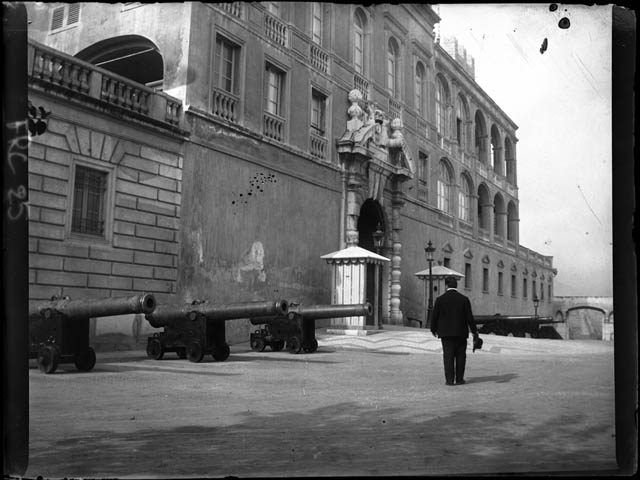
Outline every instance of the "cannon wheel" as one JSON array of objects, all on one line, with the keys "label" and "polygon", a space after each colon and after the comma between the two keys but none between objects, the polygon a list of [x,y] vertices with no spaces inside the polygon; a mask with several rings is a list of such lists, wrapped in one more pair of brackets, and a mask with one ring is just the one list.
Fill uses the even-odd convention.
[{"label": "cannon wheel", "polygon": [[215,346],[211,355],[216,361],[224,361],[229,357],[230,353],[230,348],[229,346],[225,344],[226,345],[217,345]]},{"label": "cannon wheel", "polygon": [[155,360],[162,360],[164,353],[164,349],[159,339],[155,338],[149,340],[147,346],[146,350],[148,357],[149,357]]},{"label": "cannon wheel", "polygon": [[250,342],[250,346],[252,350],[260,352],[264,351],[266,344],[264,338],[258,337],[253,337]]},{"label": "cannon wheel", "polygon": [[204,356],[204,352],[202,346],[197,342],[193,342],[188,346],[186,351],[187,357],[190,362],[197,363],[201,362]]},{"label": "cannon wheel", "polygon": [[179,348],[176,352],[177,355],[179,359],[186,359],[187,356],[185,348]]},{"label": "cannon wheel", "polygon": [[81,371],[88,371],[92,370],[95,365],[96,361],[96,356],[95,351],[91,346],[85,352],[77,353],[74,357],[74,363],[77,369]]},{"label": "cannon wheel", "polygon": [[58,364],[60,360],[60,355],[57,348],[51,345],[47,345],[42,348],[38,351],[37,362],[38,367],[40,371],[46,374],[54,373],[57,368]]},{"label": "cannon wheel", "polygon": [[287,340],[287,349],[289,353],[296,354],[300,352],[302,347],[302,345],[299,337],[295,336],[291,337]]},{"label": "cannon wheel", "polygon": [[315,338],[311,344],[311,345],[303,347],[303,350],[307,353],[313,353],[317,350],[318,346],[318,343],[316,339]]},{"label": "cannon wheel", "polygon": [[273,341],[270,345],[271,350],[275,352],[280,351],[284,348],[285,344],[285,341],[283,340],[276,340],[278,341]]}]

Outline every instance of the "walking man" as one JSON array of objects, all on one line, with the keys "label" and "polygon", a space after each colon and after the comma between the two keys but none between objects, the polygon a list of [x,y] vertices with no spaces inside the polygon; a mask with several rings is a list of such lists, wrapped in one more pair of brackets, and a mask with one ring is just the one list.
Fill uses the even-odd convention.
[{"label": "walking man", "polygon": [[454,378],[457,385],[465,384],[464,376],[466,357],[467,340],[470,329],[474,337],[478,337],[478,331],[473,316],[469,298],[457,291],[457,280],[454,276],[445,278],[446,292],[437,298],[432,312],[431,329],[433,335],[440,338],[442,343],[445,379],[447,385],[454,385]]}]

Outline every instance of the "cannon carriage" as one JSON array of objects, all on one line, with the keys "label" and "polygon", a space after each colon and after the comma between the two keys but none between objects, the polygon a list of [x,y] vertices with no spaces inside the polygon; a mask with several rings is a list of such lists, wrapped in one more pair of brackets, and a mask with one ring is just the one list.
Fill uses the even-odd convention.
[{"label": "cannon carriage", "polygon": [[30,339],[29,358],[35,358],[39,369],[44,373],[54,373],[60,363],[74,363],[79,371],[91,371],[96,364],[96,356],[94,349],[89,345],[90,329],[90,319],[125,314],[150,313],[156,308],[156,301],[153,294],[143,294],[125,297],[113,297],[98,299],[72,300],[68,297],[53,297],[50,301],[34,300],[29,302],[29,335]]},{"label": "cannon carriage", "polygon": [[365,316],[369,316],[374,312],[370,303],[362,304],[347,304],[302,306],[298,304],[291,304],[287,314],[260,318],[251,318],[250,322],[254,325],[260,325],[260,327],[250,334],[250,346],[253,351],[263,352],[268,345],[274,351],[281,351],[285,346],[289,353],[297,354],[301,351],[312,353],[317,350],[318,344],[315,334],[315,321],[320,319]]},{"label": "cannon carriage", "polygon": [[206,354],[210,354],[215,361],[225,361],[230,354],[230,349],[226,341],[225,322],[229,320],[254,317],[286,315],[288,311],[288,302],[284,300],[239,303],[223,305],[212,304],[207,301],[196,301],[181,306],[165,305],[160,306],[152,313],[145,317],[153,328],[163,328],[162,332],[155,333],[149,337],[146,350],[149,357],[160,361],[166,352],[175,352],[179,358],[188,360],[196,363],[201,362]]},{"label": "cannon carriage", "polygon": [[475,315],[474,318],[480,333],[488,334],[492,333],[497,335],[506,336],[510,334],[516,337],[524,337],[528,334],[532,338],[544,338],[550,336],[549,330],[553,324],[562,323],[553,320],[549,317],[543,317],[523,315],[497,315]]}]

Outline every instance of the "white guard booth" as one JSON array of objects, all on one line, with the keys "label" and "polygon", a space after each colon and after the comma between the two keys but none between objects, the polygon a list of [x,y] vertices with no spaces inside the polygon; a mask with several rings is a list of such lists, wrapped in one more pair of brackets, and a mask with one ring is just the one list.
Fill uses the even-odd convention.
[{"label": "white guard booth", "polygon": [[358,330],[379,329],[381,324],[379,316],[380,294],[380,289],[378,284],[380,276],[379,271],[382,262],[390,262],[388,258],[357,246],[351,246],[344,249],[321,256],[329,264],[333,266],[332,290],[332,304],[361,304],[367,302],[367,264],[374,264],[376,285],[374,291],[374,313],[371,325],[367,324],[366,317],[362,316],[356,317],[348,317],[330,320],[332,326],[350,330]]}]

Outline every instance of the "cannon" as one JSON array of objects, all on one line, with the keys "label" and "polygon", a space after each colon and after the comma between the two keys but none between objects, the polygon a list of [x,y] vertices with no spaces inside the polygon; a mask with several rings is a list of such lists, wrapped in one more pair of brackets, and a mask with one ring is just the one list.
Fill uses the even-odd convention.
[{"label": "cannon", "polygon": [[251,302],[222,305],[212,304],[206,301],[197,300],[191,303],[177,306],[167,305],[161,305],[151,314],[144,316],[153,328],[163,328],[162,332],[155,333],[147,339],[147,355],[156,360],[161,360],[166,352],[175,352],[179,358],[198,363],[203,359],[205,354],[211,354],[215,361],[223,361],[227,359],[230,353],[230,348],[226,342],[225,329],[225,321],[244,318],[268,316],[286,315],[288,311],[288,302],[284,300]]},{"label": "cannon", "polygon": [[98,299],[72,300],[68,297],[59,298],[54,296],[50,301],[40,300],[29,301],[29,325],[30,345],[29,358],[36,358],[39,369],[44,373],[54,373],[60,363],[74,363],[80,372],[93,370],[96,360],[95,350],[89,346],[89,319],[108,316],[141,313],[146,314],[152,312],[156,306],[156,300],[152,294],[143,294],[126,297],[113,297]]},{"label": "cannon", "polygon": [[506,315],[497,314],[493,315],[474,315],[474,319],[479,328],[479,333],[493,333],[498,335],[507,336],[511,334],[515,337],[524,337],[527,333],[533,338],[539,338],[548,335],[545,330],[540,329],[543,326],[549,326],[553,324],[562,322],[552,320],[550,317],[543,317],[523,315]]},{"label": "cannon", "polygon": [[261,327],[250,334],[250,346],[252,350],[262,352],[268,345],[273,352],[282,350],[286,346],[288,352],[296,354],[302,350],[308,354],[317,351],[318,343],[315,336],[315,320],[320,319],[360,316],[369,316],[374,312],[370,303],[363,304],[341,304],[302,306],[298,304],[291,304],[287,315],[268,316],[260,318],[250,318],[250,322],[254,325],[261,325]]}]

